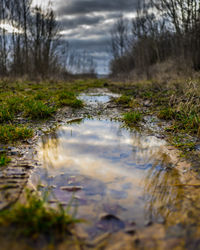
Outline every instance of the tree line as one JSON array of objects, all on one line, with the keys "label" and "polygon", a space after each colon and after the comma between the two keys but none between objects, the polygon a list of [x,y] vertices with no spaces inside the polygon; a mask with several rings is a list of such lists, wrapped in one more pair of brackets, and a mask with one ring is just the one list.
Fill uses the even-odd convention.
[{"label": "tree line", "polygon": [[[32,0],[1,0],[0,3],[0,76],[44,76],[42,77],[61,74],[68,74],[68,69],[79,67],[79,71],[81,71],[80,61],[82,60],[82,56],[74,51],[70,50],[69,44],[60,34],[62,27],[59,23],[56,18],[50,2],[47,8],[44,9],[40,6],[32,6]],[[87,57],[90,67],[84,68],[81,73],[93,73],[95,70],[94,64],[91,57]]]},{"label": "tree line", "polygon": [[170,59],[178,63],[184,63],[193,70],[200,71],[200,0],[142,0],[138,1],[138,5],[135,18],[130,23],[125,18],[121,17],[115,24],[111,32],[111,45],[113,58],[111,62],[111,71],[113,75],[127,73],[134,71],[145,73],[147,77],[151,77],[151,67],[158,63],[162,63]]}]

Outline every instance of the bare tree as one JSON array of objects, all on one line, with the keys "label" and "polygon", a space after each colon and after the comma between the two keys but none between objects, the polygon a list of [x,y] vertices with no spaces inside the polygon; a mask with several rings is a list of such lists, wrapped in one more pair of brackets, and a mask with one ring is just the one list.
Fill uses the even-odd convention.
[{"label": "bare tree", "polygon": [[129,30],[128,25],[128,21],[123,18],[123,16],[121,16],[117,21],[111,31],[111,43],[112,53],[115,59],[123,56],[126,52],[128,50],[129,44],[129,36],[128,34]]},{"label": "bare tree", "polygon": [[[40,6],[32,7],[32,0],[1,0],[0,3],[0,75],[4,75],[8,73],[16,76],[19,75],[40,75],[47,76],[50,74],[56,73],[60,70],[65,70],[61,61],[60,60],[60,49],[62,50],[65,45],[59,34],[60,28],[50,3],[46,9],[42,9]],[[12,32],[5,29],[5,28],[9,24],[12,29]]]},{"label": "bare tree", "polygon": [[[132,38],[131,43],[124,51],[124,41],[131,40],[126,38],[126,34],[123,21],[117,21],[113,29],[114,31],[111,39],[112,45],[113,59],[111,63],[111,68],[112,72],[125,72],[135,70],[140,70],[140,72],[146,73],[147,77],[150,77],[150,69],[152,65],[163,62],[169,59],[173,60],[176,62],[181,61],[181,62],[191,66],[194,70],[200,70],[200,0],[142,0],[138,2],[138,7],[136,15],[132,22]],[[124,65],[130,65],[130,60],[133,62],[131,67],[124,67]]]}]

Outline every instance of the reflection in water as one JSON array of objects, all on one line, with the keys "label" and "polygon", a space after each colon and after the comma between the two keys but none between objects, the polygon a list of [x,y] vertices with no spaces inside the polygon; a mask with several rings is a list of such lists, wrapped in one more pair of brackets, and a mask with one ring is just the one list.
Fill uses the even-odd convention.
[{"label": "reflection in water", "polygon": [[100,104],[104,104],[110,101],[112,97],[116,97],[115,98],[120,96],[120,95],[112,93],[105,93],[98,95],[95,93],[85,94],[84,93],[79,95],[79,99],[83,101],[87,104],[95,106],[96,103],[96,105]]},{"label": "reflection in water", "polygon": [[[67,124],[54,133],[44,136],[41,141],[39,147],[39,156],[42,162],[42,167],[36,169],[32,177],[32,182],[36,184],[39,182],[46,185],[54,187],[53,194],[62,202],[68,203],[72,197],[72,193],[66,191],[62,187],[69,186],[75,187],[80,186],[79,190],[75,194],[75,200],[79,203],[78,215],[92,222],[86,226],[93,236],[105,230],[100,223],[100,215],[103,213],[112,214],[124,221],[122,223],[114,217],[115,228],[126,223],[127,224],[134,221],[139,227],[143,227],[148,220],[158,223],[162,223],[172,217],[173,213],[177,213],[180,209],[184,200],[186,190],[176,185],[181,183],[179,173],[170,162],[170,158],[164,153],[165,142],[154,137],[142,134],[136,131],[130,131],[121,127],[120,122],[105,120],[86,120],[79,124]],[[185,212],[183,208],[180,212]]]},{"label": "reflection in water", "polygon": [[145,193],[149,194],[149,198],[146,204],[146,215],[148,215],[148,221],[158,221],[162,218],[166,220],[168,216],[171,212],[176,206],[177,201],[180,201],[183,197],[183,189],[175,188],[174,189],[175,185],[180,183],[179,172],[170,164],[170,160],[168,156],[164,155],[163,154],[163,158],[159,164],[163,167],[159,169],[155,165],[151,167],[148,171],[146,176],[143,180]]}]

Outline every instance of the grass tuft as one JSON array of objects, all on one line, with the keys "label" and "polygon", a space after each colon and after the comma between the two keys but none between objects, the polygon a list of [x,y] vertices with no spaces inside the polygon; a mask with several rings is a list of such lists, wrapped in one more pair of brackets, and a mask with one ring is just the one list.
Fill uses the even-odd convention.
[{"label": "grass tuft", "polygon": [[24,97],[14,96],[10,96],[12,97],[9,97],[6,101],[8,107],[11,112],[15,113],[15,114],[20,112],[24,110],[23,109]]},{"label": "grass tuft", "polygon": [[5,105],[1,105],[0,108],[0,123],[8,122],[13,120],[14,118],[14,116],[13,111],[12,111],[8,108],[9,107]]},{"label": "grass tuft", "polygon": [[83,102],[81,100],[77,99],[74,93],[70,92],[63,91],[58,94],[58,102],[59,106],[69,106],[73,108],[82,108],[83,106]]},{"label": "grass tuft", "polygon": [[59,203],[56,209],[49,207],[46,203],[46,199],[39,196],[38,192],[32,193],[27,189],[25,200],[27,201],[24,203],[17,203],[11,208],[0,212],[0,226],[4,228],[14,228],[18,235],[24,237],[31,237],[36,238],[42,235],[47,236],[52,238],[65,236],[71,234],[70,229],[77,223],[82,221],[75,219],[72,215],[68,214],[68,210],[65,210]]},{"label": "grass tuft", "polygon": [[124,95],[120,96],[119,98],[117,98],[114,100],[116,104],[122,105],[125,106],[129,106],[132,100],[132,98],[131,97],[126,95]]},{"label": "grass tuft", "polygon": [[3,143],[14,142],[18,140],[22,140],[30,138],[33,136],[33,131],[30,129],[26,127],[17,127],[13,125],[1,125],[0,128],[0,141]]},{"label": "grass tuft", "polygon": [[139,111],[130,111],[132,112],[125,113],[123,117],[123,121],[129,126],[136,124],[140,121],[141,121],[143,116],[142,115]]},{"label": "grass tuft", "polygon": [[176,113],[175,110],[169,107],[167,107],[159,111],[158,116],[160,119],[171,120],[172,120],[176,117]]},{"label": "grass tuft", "polygon": [[9,159],[8,157],[4,155],[0,155],[0,167],[6,166],[11,160],[10,161],[10,157]]},{"label": "grass tuft", "polygon": [[55,108],[53,107],[49,107],[49,106],[45,104],[41,101],[33,100],[34,99],[26,101],[24,105],[25,105],[25,116],[30,118],[33,119],[44,119],[50,117],[54,112],[55,114]]}]

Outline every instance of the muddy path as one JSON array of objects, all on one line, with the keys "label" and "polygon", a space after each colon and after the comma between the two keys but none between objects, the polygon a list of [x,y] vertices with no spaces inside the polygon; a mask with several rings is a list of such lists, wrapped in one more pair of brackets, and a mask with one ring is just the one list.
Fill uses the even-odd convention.
[{"label": "muddy path", "polygon": [[8,148],[13,160],[10,165],[1,172],[1,209],[16,201],[26,186],[36,189],[39,185],[41,192],[48,189],[50,193],[48,202],[53,206],[59,201],[65,208],[70,202],[72,212],[75,212],[77,217],[86,219],[89,223],[84,223],[77,226],[78,238],[86,242],[82,248],[89,249],[166,249],[179,247],[181,249],[198,249],[200,237],[200,224],[199,220],[200,212],[200,199],[199,194],[200,182],[197,174],[193,169],[191,163],[180,157],[180,152],[167,143],[165,131],[167,124],[153,116],[147,114],[138,127],[127,128],[120,119],[124,112],[129,111],[129,107],[124,109],[111,100],[118,96],[105,89],[93,89],[79,96],[85,103],[85,107],[81,110],[77,111],[67,108],[60,110],[54,118],[45,124],[32,124],[36,129],[35,137],[16,148]]}]

